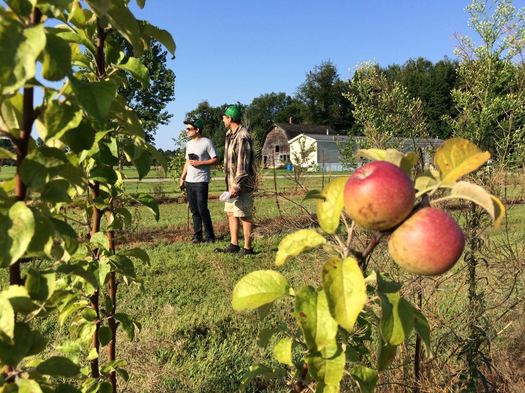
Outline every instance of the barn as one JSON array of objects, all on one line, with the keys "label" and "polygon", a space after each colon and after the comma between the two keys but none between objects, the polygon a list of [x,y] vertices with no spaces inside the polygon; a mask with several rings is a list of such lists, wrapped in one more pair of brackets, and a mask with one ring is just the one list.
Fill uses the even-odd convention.
[{"label": "barn", "polygon": [[291,157],[289,141],[302,134],[311,136],[316,135],[335,135],[333,129],[328,126],[305,124],[279,123],[274,123],[268,129],[265,134],[262,152],[262,164],[264,168],[276,168],[283,167],[286,163],[291,162]]}]

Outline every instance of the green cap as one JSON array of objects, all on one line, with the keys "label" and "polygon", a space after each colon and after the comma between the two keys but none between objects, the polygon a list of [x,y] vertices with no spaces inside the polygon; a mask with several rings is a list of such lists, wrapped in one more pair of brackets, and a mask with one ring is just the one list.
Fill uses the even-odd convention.
[{"label": "green cap", "polygon": [[239,106],[237,105],[229,105],[225,111],[223,115],[228,116],[232,118],[232,120],[236,121],[240,120],[241,116],[241,110]]},{"label": "green cap", "polygon": [[198,128],[202,133],[204,126],[204,125],[201,119],[197,118],[193,118],[195,119],[191,119],[184,121],[184,124],[189,124],[196,128]]}]

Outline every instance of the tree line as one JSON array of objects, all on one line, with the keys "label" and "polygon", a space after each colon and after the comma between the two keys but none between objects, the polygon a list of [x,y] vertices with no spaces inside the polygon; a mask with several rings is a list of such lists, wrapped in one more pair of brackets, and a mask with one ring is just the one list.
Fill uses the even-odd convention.
[{"label": "tree line", "polygon": [[[306,74],[305,80],[298,88],[294,95],[278,92],[265,93],[253,99],[249,105],[241,104],[244,113],[243,121],[250,129],[258,147],[262,145],[265,133],[273,123],[292,122],[296,124],[317,124],[328,125],[338,133],[353,135],[363,135],[363,129],[355,120],[355,104],[350,97],[355,92],[352,83],[358,75],[359,69],[350,80],[343,79],[332,61],[324,61]],[[385,67],[373,65],[388,83],[399,83],[404,87],[411,98],[421,99],[429,135],[440,138],[448,138],[452,132],[450,126],[443,121],[444,116],[455,116],[455,111],[450,92],[457,87],[457,62],[446,58],[435,63],[421,57],[416,59],[411,59],[400,65],[396,64]],[[207,100],[198,104],[196,108],[187,113],[187,117],[200,117],[205,125],[206,134],[214,143],[222,155],[221,147],[224,143],[225,131],[221,121],[221,116],[228,103],[213,107]],[[168,155],[174,152],[167,150]]]}]

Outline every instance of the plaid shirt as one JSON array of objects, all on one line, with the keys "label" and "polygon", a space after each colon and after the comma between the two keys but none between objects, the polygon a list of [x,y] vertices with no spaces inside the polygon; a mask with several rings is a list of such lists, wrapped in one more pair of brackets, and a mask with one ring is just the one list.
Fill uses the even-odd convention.
[{"label": "plaid shirt", "polygon": [[224,160],[225,178],[227,190],[232,189],[238,191],[245,191],[250,192],[254,190],[256,177],[254,164],[255,164],[252,139],[245,126],[239,125],[238,129],[233,133],[230,129],[226,134]]}]

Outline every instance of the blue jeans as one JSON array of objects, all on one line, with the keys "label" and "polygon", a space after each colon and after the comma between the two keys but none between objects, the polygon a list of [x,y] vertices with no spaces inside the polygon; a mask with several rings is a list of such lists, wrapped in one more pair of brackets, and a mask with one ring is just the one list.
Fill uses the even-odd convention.
[{"label": "blue jeans", "polygon": [[185,183],[187,198],[192,215],[194,232],[193,238],[200,240],[203,238],[203,228],[204,230],[204,234],[207,241],[215,240],[215,237],[210,214],[207,204],[208,200],[208,182],[201,182],[195,183],[187,182]]}]

